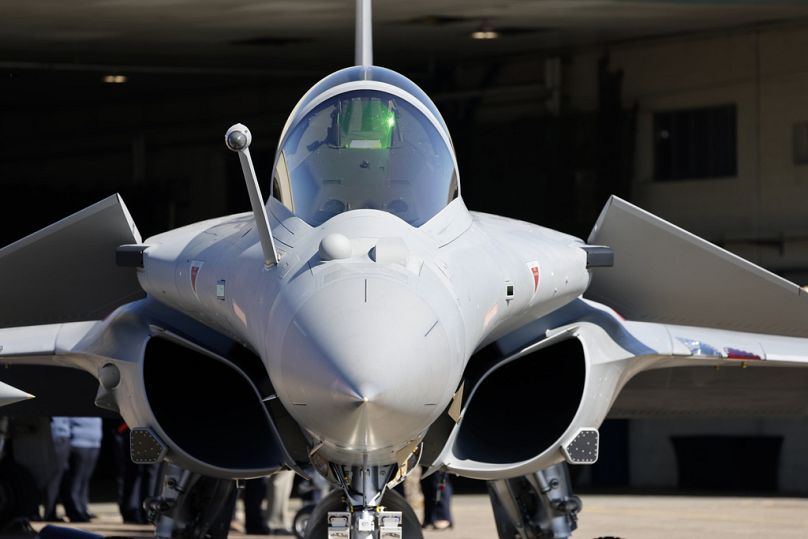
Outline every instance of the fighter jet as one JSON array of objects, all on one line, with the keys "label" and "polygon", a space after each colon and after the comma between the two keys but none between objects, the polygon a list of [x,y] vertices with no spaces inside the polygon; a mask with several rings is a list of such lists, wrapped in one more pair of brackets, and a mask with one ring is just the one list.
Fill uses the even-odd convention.
[{"label": "fighter jet", "polygon": [[133,461],[170,463],[161,496],[151,501],[159,537],[215,537],[214,521],[232,499],[234,481],[289,469],[305,474],[311,466],[338,487],[310,516],[306,538],[422,538],[416,516],[392,487],[418,466],[488,481],[500,538],[562,538],[573,533],[581,504],[570,488],[566,463],[585,466],[599,458],[599,427],[614,406],[625,416],[650,413],[699,414],[750,406],[723,397],[765,379],[753,402],[760,408],[805,409],[806,392],[778,392],[777,380],[803,377],[808,356],[808,298],[802,289],[619,198],[609,199],[587,241],[530,223],[471,211],[464,205],[453,141],[437,107],[415,83],[395,72],[372,64],[369,0],[358,0],[356,65],[326,76],[302,97],[283,128],[274,162],[271,197],[263,199],[249,151],[252,135],[244,125],[233,125],[225,135],[226,146],[239,155],[253,211],[196,223],[143,240],[121,198],[115,195],[0,250],[0,357],[5,365],[0,403],[25,398],[28,384],[48,366],[86,371],[99,381],[95,405],[119,413],[130,427]]}]

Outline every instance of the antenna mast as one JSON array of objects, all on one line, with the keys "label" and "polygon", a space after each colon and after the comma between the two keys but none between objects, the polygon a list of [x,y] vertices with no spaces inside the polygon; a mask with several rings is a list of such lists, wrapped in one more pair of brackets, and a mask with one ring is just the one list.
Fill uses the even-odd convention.
[{"label": "antenna mast", "polygon": [[356,31],[355,54],[355,64],[361,66],[371,66],[373,62],[372,31],[372,19],[371,0],[357,0],[356,7]]}]

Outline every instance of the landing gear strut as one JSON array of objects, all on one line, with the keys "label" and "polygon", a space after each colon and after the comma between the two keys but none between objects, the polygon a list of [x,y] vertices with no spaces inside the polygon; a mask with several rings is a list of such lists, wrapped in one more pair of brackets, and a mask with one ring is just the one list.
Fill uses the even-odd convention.
[{"label": "landing gear strut", "polygon": [[328,539],[378,539],[382,537],[392,539],[402,539],[401,512],[381,511],[381,500],[388,483],[392,478],[398,467],[393,465],[377,466],[336,466],[334,472],[341,484],[346,495],[349,507],[347,511],[333,511],[328,513]]},{"label": "landing gear strut", "polygon": [[160,496],[148,499],[145,503],[150,519],[156,524],[156,537],[160,539],[226,539],[237,493],[235,481],[211,478],[190,472],[171,464],[165,463]]},{"label": "landing gear strut", "polygon": [[560,463],[535,473],[511,479],[489,481],[488,487],[497,527],[499,539],[563,539],[569,537],[577,525],[577,513],[581,510],[582,504],[580,498],[572,494],[569,474],[566,463]]},{"label": "landing gear strut", "polygon": [[423,539],[419,521],[413,510],[402,496],[395,491],[386,489],[387,485],[399,469],[397,465],[377,466],[340,466],[332,465],[331,470],[343,490],[334,491],[323,499],[311,515],[305,537],[309,539]]}]

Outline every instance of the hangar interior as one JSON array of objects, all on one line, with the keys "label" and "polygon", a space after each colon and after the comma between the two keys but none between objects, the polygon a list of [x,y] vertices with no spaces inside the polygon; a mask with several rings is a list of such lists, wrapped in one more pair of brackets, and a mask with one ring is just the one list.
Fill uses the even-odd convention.
[{"label": "hangar interior", "polygon": [[[515,217],[586,237],[608,195],[616,194],[801,285],[808,285],[808,64],[808,7],[801,2],[656,0],[412,1],[374,1],[375,63],[407,74],[432,96],[450,127],[459,160],[464,198],[470,209]],[[7,244],[115,192],[121,193],[143,235],[249,208],[237,161],[222,145],[225,129],[239,120],[254,132],[253,156],[266,194],[276,141],[289,112],[308,87],[328,73],[353,63],[353,0],[272,1],[158,0],[36,0],[3,6],[0,27],[0,177],[4,206],[0,244]],[[745,417],[730,418],[637,418],[616,420],[605,425],[602,463],[581,473],[580,481],[593,487],[709,488],[727,484],[714,478],[747,474],[737,491],[761,490],[808,494],[808,421],[799,417]],[[750,464],[770,463],[750,477]]]}]

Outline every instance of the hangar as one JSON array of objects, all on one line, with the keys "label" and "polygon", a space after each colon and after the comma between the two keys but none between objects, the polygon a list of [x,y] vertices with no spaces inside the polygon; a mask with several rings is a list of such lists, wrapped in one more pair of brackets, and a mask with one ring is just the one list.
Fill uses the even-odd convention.
[{"label": "hangar", "polygon": [[[585,236],[609,193],[617,194],[799,284],[808,284],[808,128],[808,63],[801,52],[808,41],[808,7],[799,2],[622,0],[461,2],[391,2],[375,2],[376,62],[409,75],[433,96],[451,129],[464,180],[464,197],[471,209],[508,215]],[[145,235],[248,207],[237,167],[220,143],[225,128],[237,120],[249,124],[255,136],[253,155],[265,179],[286,114],[312,82],[352,62],[353,2],[330,0],[306,2],[81,0],[69,3],[39,0],[3,6],[0,21],[0,172],[5,204],[0,240],[3,245],[115,192],[121,192]],[[758,416],[751,414],[729,420],[637,418],[611,423],[612,446],[628,448],[628,458],[607,469],[592,469],[583,480],[599,484],[670,488],[687,484],[703,465],[731,477],[731,459],[707,459],[699,444],[711,440],[739,460],[764,455],[777,463],[754,482],[737,486],[805,493],[808,478],[806,420]]]}]

